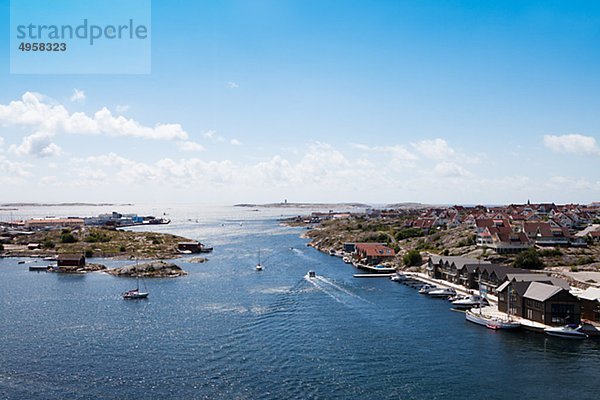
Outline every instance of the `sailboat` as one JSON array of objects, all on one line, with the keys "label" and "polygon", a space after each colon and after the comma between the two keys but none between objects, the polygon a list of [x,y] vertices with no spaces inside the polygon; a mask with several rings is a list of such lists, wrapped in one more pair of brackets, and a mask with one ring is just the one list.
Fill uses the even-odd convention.
[{"label": "sailboat", "polygon": [[496,330],[501,329],[515,329],[521,326],[519,322],[510,319],[510,297],[509,300],[509,307],[508,311],[509,319],[507,320],[498,317],[482,314],[482,303],[483,299],[487,300],[485,294],[487,291],[482,291],[481,286],[481,275],[479,278],[479,289],[480,295],[479,314],[475,313],[472,309],[466,311],[465,316],[466,320],[479,325],[485,326],[490,329]]},{"label": "sailboat", "polygon": [[141,292],[139,288],[139,275],[136,275],[136,288],[122,293],[123,300],[124,299],[146,299],[150,293],[146,292]]},{"label": "sailboat", "polygon": [[262,271],[263,270],[263,266],[261,265],[260,256],[260,249],[258,252],[258,262],[256,266],[255,265],[255,269],[258,271]]}]

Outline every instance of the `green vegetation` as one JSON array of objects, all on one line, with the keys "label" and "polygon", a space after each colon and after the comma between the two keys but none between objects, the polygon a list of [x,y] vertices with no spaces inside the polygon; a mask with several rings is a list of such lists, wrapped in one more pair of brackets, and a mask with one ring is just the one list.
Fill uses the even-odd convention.
[{"label": "green vegetation", "polygon": [[0,244],[0,252],[3,251],[4,251],[4,246],[1,242]]},{"label": "green vegetation", "polygon": [[43,242],[42,243],[42,247],[46,249],[52,249],[55,247],[55,243],[49,238],[45,238]]},{"label": "green vegetation", "polygon": [[408,252],[403,256],[403,262],[406,267],[415,266],[419,266],[423,263],[422,258],[420,252],[417,250],[412,250]]},{"label": "green vegetation", "polygon": [[61,236],[61,243],[67,243],[65,244],[71,243],[75,243],[78,241],[77,240],[70,231],[66,230],[63,230]]},{"label": "green vegetation", "polygon": [[397,240],[401,240],[414,237],[418,237],[423,236],[423,230],[419,228],[406,228],[396,232],[395,237]]},{"label": "green vegetation", "polygon": [[516,257],[513,265],[517,268],[530,269],[544,269],[544,262],[540,258],[538,252],[532,248],[519,253]]},{"label": "green vegetation", "polygon": [[577,265],[583,265],[590,264],[595,262],[595,260],[593,256],[582,256],[577,259]]},{"label": "green vegetation", "polygon": [[544,249],[539,252],[539,255],[542,257],[555,257],[562,256],[562,253],[560,249]]},{"label": "green vegetation", "polygon": [[86,249],[84,254],[85,254],[86,259],[87,258],[92,258],[94,254],[92,249]]},{"label": "green vegetation", "polygon": [[110,236],[100,230],[92,230],[87,236],[85,240],[86,242],[91,243],[105,243],[110,242],[111,238]]},{"label": "green vegetation", "polygon": [[476,244],[476,235],[473,234],[466,238],[461,239],[457,244],[456,246],[459,247],[464,247],[471,246]]},{"label": "green vegetation", "polygon": [[125,252],[126,250],[126,249],[125,245],[121,245],[119,248],[120,253],[121,252]]}]

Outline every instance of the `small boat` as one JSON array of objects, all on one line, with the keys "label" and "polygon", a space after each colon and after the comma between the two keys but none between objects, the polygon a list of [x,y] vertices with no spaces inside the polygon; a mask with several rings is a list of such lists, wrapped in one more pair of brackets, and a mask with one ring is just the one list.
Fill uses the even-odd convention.
[{"label": "small boat", "polygon": [[571,339],[583,339],[588,338],[587,334],[581,331],[581,326],[572,324],[563,326],[543,329],[545,333],[551,336],[566,338]]},{"label": "small boat", "polygon": [[448,298],[448,301],[453,302],[459,300],[463,300],[468,298],[469,296],[457,293],[457,294]]},{"label": "small boat", "polygon": [[262,271],[263,269],[263,267],[260,260],[260,249],[258,252],[258,262],[256,266],[255,267],[256,271]]},{"label": "small boat", "polygon": [[427,284],[425,284],[420,288],[418,292],[421,294],[427,294],[431,291],[441,289],[436,286]]},{"label": "small boat", "polygon": [[311,278],[316,278],[316,274],[315,271],[310,270],[309,272],[308,270],[308,277]]},{"label": "small boat", "polygon": [[334,250],[333,248],[329,250],[329,255],[331,256],[335,256],[336,254],[335,248]]},{"label": "small boat", "polygon": [[393,281],[398,282],[402,282],[407,280],[408,278],[406,275],[398,272],[397,273],[392,275],[390,278]]},{"label": "small boat", "polygon": [[452,305],[456,308],[461,309],[467,309],[475,307],[479,307],[483,305],[487,306],[489,303],[487,299],[482,297],[478,295],[470,295],[470,296],[452,301]]},{"label": "small boat", "polygon": [[447,297],[456,295],[456,290],[452,288],[442,288],[440,289],[432,290],[428,292],[427,293],[428,296],[435,297]]},{"label": "small boat", "polygon": [[139,288],[139,274],[136,278],[137,285],[136,288],[122,293],[123,300],[124,299],[134,300],[137,299],[146,299],[150,293],[146,292],[141,292]]},{"label": "small boat", "polygon": [[351,258],[346,256],[347,257],[343,257],[343,261],[344,263],[348,264],[352,263],[352,259]]}]

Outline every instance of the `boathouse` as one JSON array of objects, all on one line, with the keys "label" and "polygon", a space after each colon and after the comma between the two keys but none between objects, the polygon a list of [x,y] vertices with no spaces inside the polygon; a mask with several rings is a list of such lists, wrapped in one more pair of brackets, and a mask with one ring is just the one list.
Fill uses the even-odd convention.
[{"label": "boathouse", "polygon": [[499,311],[515,315],[533,321],[549,325],[579,324],[581,320],[581,304],[578,298],[562,287],[537,281],[507,281],[498,288],[498,307]]},{"label": "boathouse", "polygon": [[578,296],[581,302],[581,318],[587,320],[598,323],[600,323],[600,288],[588,288],[582,293]]},{"label": "boathouse", "polygon": [[72,268],[70,267],[79,268],[84,267],[86,263],[85,257],[83,255],[73,254],[58,254],[57,265],[60,269],[60,267],[67,267]]}]

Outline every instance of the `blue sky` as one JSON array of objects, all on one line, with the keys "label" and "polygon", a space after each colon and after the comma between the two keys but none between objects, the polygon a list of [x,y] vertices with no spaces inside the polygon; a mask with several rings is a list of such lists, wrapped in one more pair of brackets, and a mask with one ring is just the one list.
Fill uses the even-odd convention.
[{"label": "blue sky", "polygon": [[[358,201],[378,203],[409,201],[441,203],[496,203],[534,201],[577,202],[599,201],[600,190],[600,3],[591,1],[284,1],[152,1],[152,66],[150,74],[15,75],[9,73],[9,0],[0,0],[0,117],[0,181],[3,201],[146,201],[230,203],[282,201]],[[103,108],[103,128],[88,132],[71,124],[69,129],[24,122],[19,112],[36,112],[46,119],[72,119],[73,113],[83,113],[90,123]],[[119,116],[136,126],[130,130],[120,127]]]}]

